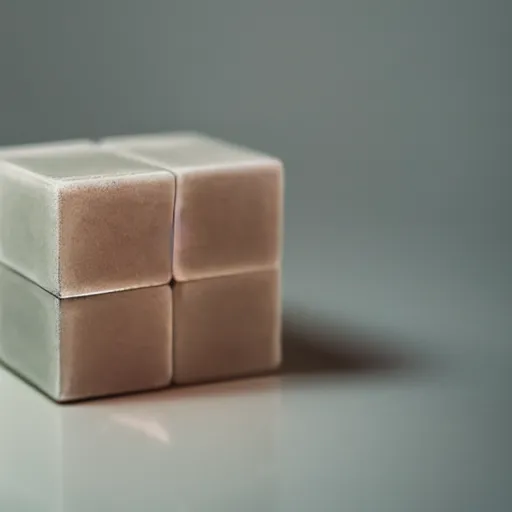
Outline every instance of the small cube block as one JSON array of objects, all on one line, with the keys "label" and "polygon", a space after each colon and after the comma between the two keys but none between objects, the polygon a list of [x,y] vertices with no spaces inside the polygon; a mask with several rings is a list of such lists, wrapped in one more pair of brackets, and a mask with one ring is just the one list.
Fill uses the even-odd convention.
[{"label": "small cube block", "polygon": [[7,268],[0,266],[0,361],[55,400],[61,402],[161,388],[170,384],[172,373],[172,293],[169,285],[99,295],[67,299],[59,299]]},{"label": "small cube block", "polygon": [[0,258],[4,263],[57,296],[64,298],[164,284],[171,281],[171,238],[174,203],[174,178],[169,172],[127,157],[117,155],[97,146],[76,143],[59,146],[35,147],[26,151],[9,150],[0,153]]},{"label": "small cube block", "polygon": [[173,335],[174,351],[173,381],[178,384],[190,384],[261,373],[277,368],[281,360],[281,339],[280,270],[267,270],[250,273],[186,282],[177,282],[173,284],[174,331]]},{"label": "small cube block", "polygon": [[178,281],[185,281],[247,272],[279,266],[281,258],[283,191],[283,167],[280,161],[272,157],[197,134],[180,133],[172,135],[153,135],[111,138],[102,142],[106,146],[168,169],[176,176],[176,196],[173,251],[173,278]]}]

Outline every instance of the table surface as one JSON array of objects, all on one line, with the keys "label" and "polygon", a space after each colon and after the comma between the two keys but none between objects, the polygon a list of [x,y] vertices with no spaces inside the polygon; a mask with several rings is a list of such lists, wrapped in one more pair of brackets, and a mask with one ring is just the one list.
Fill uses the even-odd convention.
[{"label": "table surface", "polygon": [[169,511],[329,511],[350,510],[429,511],[433,510],[504,511],[512,498],[510,367],[510,351],[483,350],[421,350],[409,343],[374,338],[340,328],[299,312],[286,310],[283,335],[285,363],[279,374],[210,385],[175,389],[64,406],[55,404],[6,370],[0,370],[0,510],[10,511]]}]

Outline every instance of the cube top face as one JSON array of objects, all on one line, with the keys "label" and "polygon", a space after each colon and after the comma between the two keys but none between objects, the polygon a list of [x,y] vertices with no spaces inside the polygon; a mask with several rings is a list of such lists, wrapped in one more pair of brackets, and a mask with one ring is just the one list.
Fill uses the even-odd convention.
[{"label": "cube top face", "polygon": [[75,149],[82,149],[90,147],[94,145],[93,140],[83,139],[76,139],[72,140],[58,141],[35,143],[31,143],[12,146],[0,146],[0,158],[4,158],[7,156],[34,154],[43,154],[47,152],[69,151]]},{"label": "cube top face", "polygon": [[0,256],[2,261],[58,297],[72,297],[165,284],[171,281],[171,238],[174,209],[175,182],[173,174],[153,166],[94,147],[73,146],[53,151],[48,150],[12,155],[0,162]]},{"label": "cube top face", "polygon": [[177,134],[116,138],[106,140],[107,146],[112,145],[142,158],[170,169],[178,175],[200,171],[207,171],[228,170],[232,172],[243,171],[247,168],[281,167],[280,161],[265,154],[199,134],[187,133],[179,133]]},{"label": "cube top face", "polygon": [[95,296],[69,299],[59,299],[5,267],[0,267],[0,360],[49,396],[58,401],[69,401],[165,387],[170,383],[172,372],[172,293],[168,285]]},{"label": "cube top face", "polygon": [[112,153],[93,146],[74,146],[64,147],[57,151],[32,151],[25,153],[7,153],[2,156],[4,160],[38,175],[42,177],[57,180],[69,180],[99,177],[109,177],[119,175],[142,174],[161,171],[162,170],[150,164],[142,164],[136,160]]},{"label": "cube top face", "polygon": [[173,278],[178,281],[185,281],[252,271],[279,266],[281,256],[283,213],[283,168],[280,161],[271,157],[200,135],[185,134],[118,138],[105,141],[106,147],[113,147],[145,162],[150,162],[170,170],[176,177],[177,184],[174,227],[173,256]]}]

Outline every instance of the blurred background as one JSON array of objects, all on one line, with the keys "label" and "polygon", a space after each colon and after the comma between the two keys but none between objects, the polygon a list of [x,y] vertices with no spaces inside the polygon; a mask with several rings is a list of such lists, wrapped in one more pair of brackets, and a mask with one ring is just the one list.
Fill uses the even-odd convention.
[{"label": "blurred background", "polygon": [[[283,372],[276,474],[270,472],[271,496],[282,510],[340,510],[339,503],[368,506],[354,510],[419,510],[510,511],[511,494],[512,368],[512,59],[512,3],[508,0],[254,0],[90,0],[84,3],[67,0],[3,0],[0,4],[0,144],[187,129],[199,130],[274,154],[284,160],[287,171],[285,248],[283,282],[285,309],[285,367]],[[381,366],[380,355],[412,355],[423,369],[376,380],[371,365]],[[188,443],[178,436],[187,461],[212,411],[220,411],[215,388],[210,400],[200,397],[199,420]],[[219,422],[246,416],[245,398],[218,413]],[[220,444],[204,479],[217,491],[217,464],[225,450]],[[165,394],[154,414],[172,414]],[[240,445],[245,451],[253,442],[248,428]],[[162,480],[136,476],[151,486]],[[189,496],[198,495],[192,474]],[[266,416],[256,408],[250,421]],[[290,340],[304,351],[291,353]],[[253,454],[249,454],[245,467],[253,467]],[[227,433],[240,431],[236,422]],[[363,335],[346,338],[352,330]]]},{"label": "blurred background", "polygon": [[284,288],[285,302],[295,309],[400,335],[423,344],[436,343],[459,350],[461,344],[481,352],[509,350],[511,331],[512,187],[512,74],[510,65],[512,4],[504,0],[381,1],[377,0],[264,0],[245,2],[238,0],[117,0],[80,2],[19,0],[0,3],[0,144],[193,128],[281,156],[287,167],[287,189]]}]

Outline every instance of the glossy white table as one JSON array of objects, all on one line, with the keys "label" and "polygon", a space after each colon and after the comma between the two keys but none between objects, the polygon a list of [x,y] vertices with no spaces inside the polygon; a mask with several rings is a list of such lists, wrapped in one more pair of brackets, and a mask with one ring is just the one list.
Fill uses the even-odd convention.
[{"label": "glossy white table", "polygon": [[501,505],[512,498],[511,420],[510,411],[510,362],[496,353],[468,353],[455,357],[448,352],[425,353],[393,342],[376,344],[365,339],[349,339],[333,328],[307,328],[295,321],[285,324],[285,366],[279,375],[62,406],[56,405],[4,369],[0,369],[0,511],[78,512],[83,511],[285,511],[429,511],[433,510],[504,511]]}]

